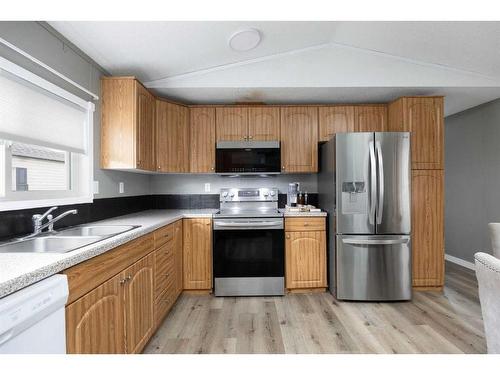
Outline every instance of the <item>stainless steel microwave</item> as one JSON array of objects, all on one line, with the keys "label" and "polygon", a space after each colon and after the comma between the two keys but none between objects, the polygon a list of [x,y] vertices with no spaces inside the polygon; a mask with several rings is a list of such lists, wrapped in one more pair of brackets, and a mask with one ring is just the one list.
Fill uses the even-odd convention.
[{"label": "stainless steel microwave", "polygon": [[226,175],[239,175],[244,174],[249,175],[254,174],[279,174],[281,170],[281,164],[280,143],[277,141],[219,141],[216,145],[216,173]]}]

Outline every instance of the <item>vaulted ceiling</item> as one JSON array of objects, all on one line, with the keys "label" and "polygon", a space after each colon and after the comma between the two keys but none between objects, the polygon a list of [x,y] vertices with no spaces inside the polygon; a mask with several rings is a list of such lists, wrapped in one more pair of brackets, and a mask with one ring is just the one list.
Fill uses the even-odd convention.
[{"label": "vaulted ceiling", "polygon": [[[238,101],[256,101],[270,103],[339,103],[384,102],[402,95],[446,95],[445,113],[449,115],[500,97],[500,22],[219,22],[77,22],[57,21],[50,24],[113,75],[135,75],[151,89],[161,95],[190,103],[232,103]],[[263,37],[261,43],[251,51],[237,52],[229,48],[228,41],[233,32],[251,27],[258,29]]]}]

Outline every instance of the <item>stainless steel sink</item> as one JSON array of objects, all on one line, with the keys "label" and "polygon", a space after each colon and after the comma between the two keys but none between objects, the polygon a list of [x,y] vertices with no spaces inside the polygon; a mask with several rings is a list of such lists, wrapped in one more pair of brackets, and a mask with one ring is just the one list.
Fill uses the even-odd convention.
[{"label": "stainless steel sink", "polygon": [[37,237],[15,241],[0,245],[0,253],[65,253],[99,241],[103,239],[103,237],[95,236],[76,237],[76,236],[59,237],[53,236],[48,236],[44,237]]},{"label": "stainless steel sink", "polygon": [[80,226],[74,227],[62,230],[54,235],[58,237],[65,236],[93,236],[108,237],[123,233],[130,230],[137,228],[139,226],[127,225],[84,225]]},{"label": "stainless steel sink", "polygon": [[83,225],[65,229],[58,232],[50,233],[45,232],[39,235],[27,237],[2,244],[0,244],[0,253],[66,253],[77,249],[134,229],[140,227],[136,225]]}]

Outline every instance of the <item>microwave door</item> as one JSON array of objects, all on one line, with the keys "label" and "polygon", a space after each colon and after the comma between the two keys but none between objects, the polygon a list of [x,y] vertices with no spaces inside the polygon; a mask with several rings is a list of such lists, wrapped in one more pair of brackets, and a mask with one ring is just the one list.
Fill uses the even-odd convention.
[{"label": "microwave door", "polygon": [[374,133],[338,133],[335,138],[336,144],[335,158],[336,162],[336,201],[337,233],[348,234],[375,234],[376,164],[374,145]]},{"label": "microwave door", "polygon": [[376,234],[408,234],[411,230],[411,201],[410,194],[411,188],[410,143],[410,134],[406,132],[385,132],[383,133],[375,133],[375,147],[377,170],[377,178],[378,182],[376,216]]}]

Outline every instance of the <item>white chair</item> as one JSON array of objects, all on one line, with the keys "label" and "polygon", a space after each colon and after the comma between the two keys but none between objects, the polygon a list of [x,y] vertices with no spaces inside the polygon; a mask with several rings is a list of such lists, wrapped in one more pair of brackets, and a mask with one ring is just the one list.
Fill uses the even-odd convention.
[{"label": "white chair", "polygon": [[489,254],[478,252],[475,256],[476,276],[478,281],[479,291],[479,295],[484,325],[485,333],[487,344],[488,353],[493,354],[500,354],[500,260]]},{"label": "white chair", "polygon": [[493,255],[498,258],[500,258],[500,223],[490,223],[488,224],[492,246]]}]

